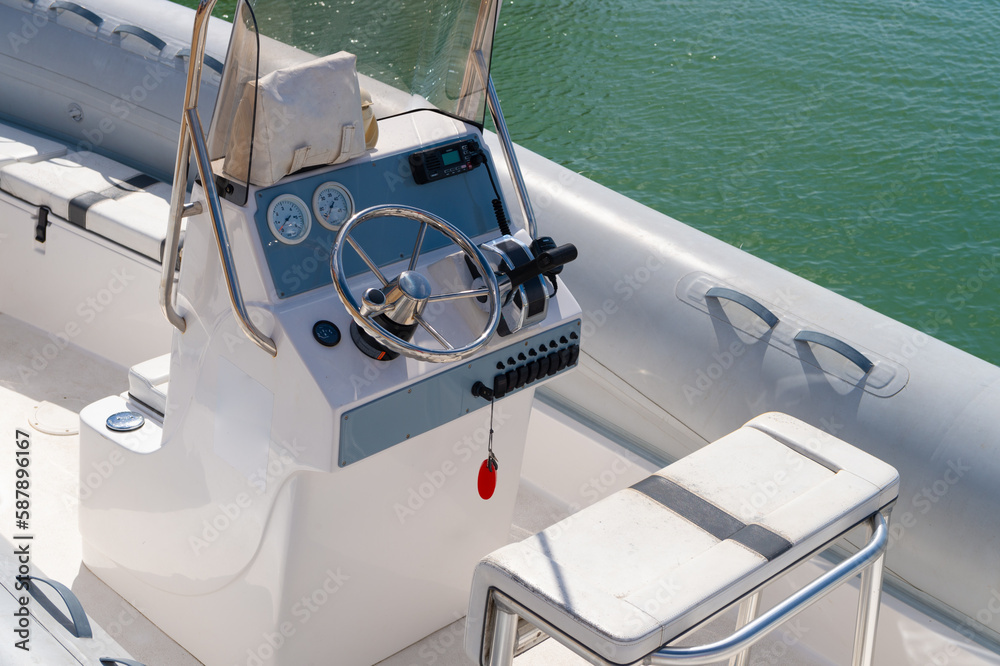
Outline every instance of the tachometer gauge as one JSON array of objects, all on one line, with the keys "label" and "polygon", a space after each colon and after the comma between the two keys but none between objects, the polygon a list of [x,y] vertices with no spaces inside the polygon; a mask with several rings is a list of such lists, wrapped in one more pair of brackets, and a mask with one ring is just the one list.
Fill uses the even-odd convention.
[{"label": "tachometer gauge", "polygon": [[313,197],[313,209],[319,222],[328,229],[335,231],[354,213],[354,201],[349,191],[343,186],[335,182],[326,182],[317,188]]},{"label": "tachometer gauge", "polygon": [[269,206],[267,214],[268,223],[273,234],[280,241],[287,244],[297,244],[305,240],[311,228],[311,217],[308,206],[299,197],[289,194],[282,194],[274,199]]}]

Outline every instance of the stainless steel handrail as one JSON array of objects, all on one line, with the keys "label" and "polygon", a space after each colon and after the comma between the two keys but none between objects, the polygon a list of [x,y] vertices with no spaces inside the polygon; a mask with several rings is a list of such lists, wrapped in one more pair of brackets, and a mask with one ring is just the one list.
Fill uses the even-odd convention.
[{"label": "stainless steel handrail", "polygon": [[509,134],[491,76],[488,73],[488,67],[482,50],[477,50],[476,59],[479,74],[487,89],[487,103],[499,137],[501,142],[501,146],[515,189],[519,205],[528,233],[532,239],[537,238],[537,225],[527,191],[524,179],[516,157],[514,145]]},{"label": "stainless steel handrail", "polygon": [[[677,648],[662,648],[645,659],[640,663],[652,666],[672,666],[678,664],[711,664],[739,653],[762,638],[788,620],[794,617],[858,574],[870,568],[881,568],[888,539],[888,529],[885,519],[880,512],[871,517],[872,536],[867,544],[855,554],[786,599],[767,612],[724,639],[704,646]],[[870,608],[871,596],[862,584],[860,625],[869,630],[867,613]]]},{"label": "stainless steel handrail", "polygon": [[[863,573],[855,642],[854,665],[870,666],[873,651],[885,550],[888,544],[888,529],[885,517],[879,512],[868,518],[872,534],[867,544],[855,554],[728,637],[714,643],[694,647],[662,648],[637,662],[632,666],[665,666],[713,664],[739,654],[781,625],[822,599],[856,575]],[[483,663],[492,666],[508,666],[512,655],[508,633],[519,617],[541,630],[590,663],[600,666],[616,665],[585,648],[520,603],[493,589],[494,634],[484,642]]]},{"label": "stainless steel handrail", "polygon": [[201,0],[195,15],[183,114],[181,119],[180,136],[176,161],[161,279],[160,300],[161,309],[170,323],[183,333],[186,329],[186,321],[174,306],[175,273],[179,249],[181,218],[194,207],[184,204],[192,144],[195,151],[196,163],[208,203],[207,211],[213,225],[231,303],[237,320],[245,334],[262,349],[275,357],[277,352],[274,340],[260,332],[250,318],[243,299],[226,229],[220,200],[214,179],[204,134],[197,110],[209,22],[216,0]]}]

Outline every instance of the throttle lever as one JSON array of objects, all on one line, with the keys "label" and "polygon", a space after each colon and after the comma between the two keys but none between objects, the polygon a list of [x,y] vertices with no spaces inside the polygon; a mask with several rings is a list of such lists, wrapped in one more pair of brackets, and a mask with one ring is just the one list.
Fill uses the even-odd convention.
[{"label": "throttle lever", "polygon": [[510,281],[510,290],[515,290],[524,283],[531,279],[552,271],[578,258],[578,250],[571,242],[558,247],[542,252],[528,262],[519,266],[508,268],[505,272]]}]

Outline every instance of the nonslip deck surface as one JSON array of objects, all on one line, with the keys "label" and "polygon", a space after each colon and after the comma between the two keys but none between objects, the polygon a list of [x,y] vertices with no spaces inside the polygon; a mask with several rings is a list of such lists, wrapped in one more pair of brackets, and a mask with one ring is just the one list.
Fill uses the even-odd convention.
[{"label": "nonslip deck surface", "polygon": [[[30,434],[32,457],[32,498],[33,566],[50,578],[63,582],[79,596],[92,621],[101,626],[136,659],[149,666],[197,666],[198,662],[82,565],[78,526],[79,460],[77,435],[50,435],[31,426],[32,419],[45,430],[73,429],[78,410],[90,402],[127,389],[127,371],[0,313],[0,461],[13,459],[15,431],[19,429]],[[751,652],[751,665],[849,664],[857,586],[846,587],[773,634]],[[876,663],[946,663],[950,666],[981,666],[1000,663],[1000,659],[887,593],[882,609]],[[464,617],[383,662],[379,666],[469,666],[462,645]],[[530,481],[522,480],[510,540],[521,540],[571,514],[566,497],[559,499]],[[579,451],[615,446],[546,405],[536,404],[529,431],[528,450],[542,451],[553,442],[571,440]],[[516,659],[517,666],[577,666],[585,663],[551,640]],[[817,575],[826,562],[806,565],[774,583],[765,594],[765,607],[788,594],[793,577],[799,584]],[[638,465],[598,492],[582,477],[580,503],[585,505],[648,474]],[[681,643],[694,644],[724,637],[735,619],[732,610]],[[15,531],[12,503],[3,500],[0,504],[0,534],[10,541]],[[0,464],[0,490],[7,491],[14,481],[7,462]],[[535,480],[544,471],[537,462],[532,470]],[[98,481],[102,470],[93,470],[92,482]]]}]

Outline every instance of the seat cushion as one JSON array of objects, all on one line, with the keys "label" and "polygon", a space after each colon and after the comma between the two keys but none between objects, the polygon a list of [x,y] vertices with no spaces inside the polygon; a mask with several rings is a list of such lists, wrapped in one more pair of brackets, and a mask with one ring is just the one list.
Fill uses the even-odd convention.
[{"label": "seat cushion", "polygon": [[467,624],[466,651],[478,663],[482,648],[489,590],[497,589],[580,644],[613,663],[632,664],[729,605],[896,499],[899,478],[894,468],[824,432],[783,414],[767,414],[640,482],[605,499],[526,540],[495,551],[480,562],[475,571]]},{"label": "seat cushion", "polygon": [[161,182],[156,182],[121,198],[106,198],[91,206],[86,213],[86,228],[119,244],[137,251],[156,261],[162,261],[162,256],[170,207],[171,185]]},{"label": "seat cushion", "polygon": [[166,407],[166,398],[168,389],[170,369],[170,353],[163,355],[135,365],[129,371],[129,393],[130,397],[140,402],[161,415],[165,415]]},{"label": "seat cushion", "polygon": [[67,148],[62,144],[0,122],[0,167],[17,162],[35,162],[65,155]]},{"label": "seat cushion", "polygon": [[47,207],[55,215],[157,261],[161,261],[169,214],[170,186],[121,163],[91,152],[75,152],[65,156],[32,163],[18,162],[0,168],[0,189],[34,205]]}]

